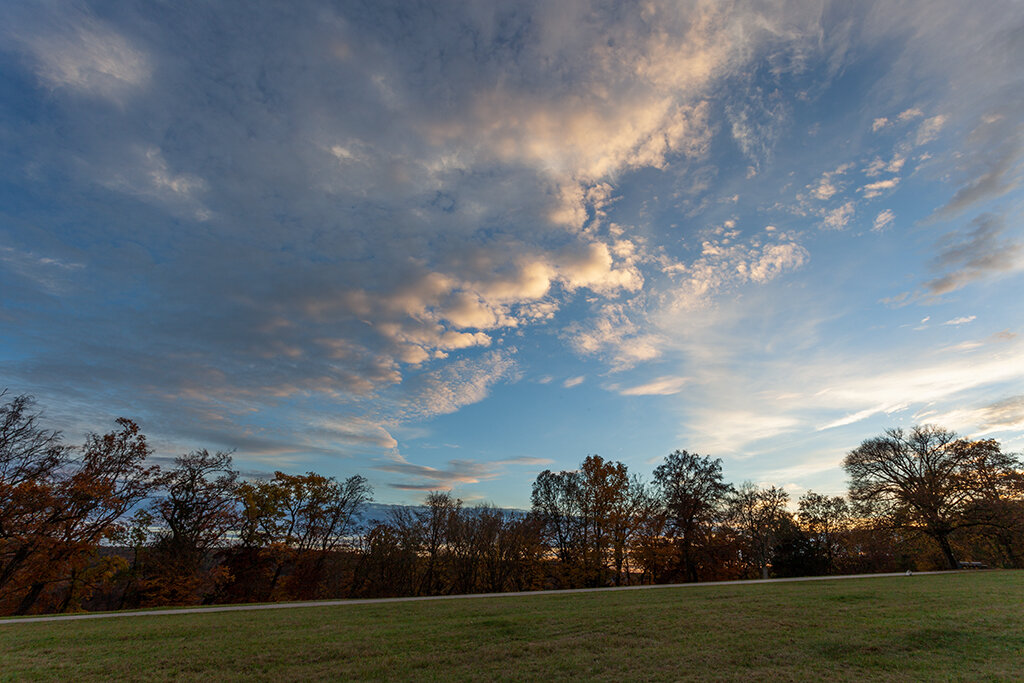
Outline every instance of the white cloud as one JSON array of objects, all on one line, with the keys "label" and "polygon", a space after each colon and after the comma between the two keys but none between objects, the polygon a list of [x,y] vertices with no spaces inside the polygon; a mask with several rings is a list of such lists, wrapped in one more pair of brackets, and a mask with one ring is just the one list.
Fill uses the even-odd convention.
[{"label": "white cloud", "polygon": [[676,394],[682,391],[685,385],[689,381],[687,377],[664,376],[647,383],[619,390],[620,394],[626,396],[671,395]]},{"label": "white cloud", "polygon": [[642,312],[638,309],[639,300],[623,303],[613,303],[602,305],[585,323],[575,323],[567,327],[563,335],[575,352],[584,355],[602,355],[609,361],[614,372],[633,368],[638,363],[655,359],[660,355],[663,341],[656,333],[649,331]]},{"label": "white cloud", "polygon": [[889,125],[889,119],[885,117],[874,118],[872,125],[872,131],[876,132],[884,128]]},{"label": "white cloud", "polygon": [[864,174],[870,177],[876,177],[884,172],[893,173],[899,173],[905,164],[905,158],[897,153],[887,162],[877,157],[864,168]]},{"label": "white cloud", "polygon": [[836,194],[837,190],[836,186],[825,181],[822,181],[812,189],[812,195],[816,198],[822,200],[827,200]]},{"label": "white cloud", "polygon": [[673,308],[694,310],[707,306],[715,295],[724,289],[736,287],[749,283],[764,284],[789,271],[800,269],[809,259],[809,252],[786,234],[769,233],[769,237],[776,238],[781,241],[765,243],[757,236],[745,242],[732,242],[736,235],[712,238],[702,242],[702,256],[689,264],[677,264],[667,271],[679,279],[678,285],[668,296]]},{"label": "white cloud", "polygon": [[886,180],[878,181],[868,184],[861,188],[865,199],[871,199],[882,195],[886,190],[890,190],[896,187],[899,183],[899,178],[892,178]]},{"label": "white cloud", "polygon": [[967,316],[959,317],[945,321],[942,325],[953,326],[958,326],[969,323],[975,320],[976,316]]},{"label": "white cloud", "polygon": [[894,220],[895,216],[894,212],[890,209],[886,209],[879,213],[874,220],[872,230],[878,232],[882,231],[891,225]]},{"label": "white cloud", "polygon": [[487,352],[475,359],[465,358],[447,363],[442,367],[408,379],[411,391],[398,401],[396,417],[401,421],[416,420],[454,412],[464,406],[476,403],[487,397],[492,386],[499,382],[518,379],[517,365],[513,356],[514,350],[495,350]]},{"label": "white cloud", "polygon": [[827,387],[815,396],[821,406],[864,406],[847,416],[825,424],[819,429],[828,429],[861,421],[874,415],[891,412],[912,405],[942,404],[942,412],[947,418],[938,417],[933,421],[941,423],[948,420],[950,428],[969,430],[978,426],[948,417],[960,396],[971,391],[1024,379],[1024,347],[1016,343],[1013,348],[997,354],[987,353],[969,353],[952,356],[940,354],[903,367],[865,373],[857,378],[852,373],[843,381]]},{"label": "white cloud", "polygon": [[854,214],[855,210],[855,205],[853,201],[847,201],[846,203],[826,213],[823,222],[823,226],[832,230],[841,230],[845,228]]},{"label": "white cloud", "polygon": [[118,160],[105,171],[105,176],[94,179],[109,189],[150,199],[203,222],[211,218],[210,213],[200,200],[200,196],[210,187],[204,179],[194,174],[173,171],[160,149],[154,146],[131,148],[125,157]]},{"label": "white cloud", "polygon": [[578,386],[584,382],[586,378],[585,376],[575,376],[577,377],[567,378],[563,383],[563,387],[568,388],[572,388]]},{"label": "white cloud", "polygon": [[901,112],[896,119],[901,123],[921,117],[925,114],[917,107],[913,107]]},{"label": "white cloud", "polygon": [[922,145],[932,141],[937,138],[939,133],[947,122],[947,117],[944,115],[938,115],[927,119],[922,123],[918,130],[915,141],[918,146]]}]

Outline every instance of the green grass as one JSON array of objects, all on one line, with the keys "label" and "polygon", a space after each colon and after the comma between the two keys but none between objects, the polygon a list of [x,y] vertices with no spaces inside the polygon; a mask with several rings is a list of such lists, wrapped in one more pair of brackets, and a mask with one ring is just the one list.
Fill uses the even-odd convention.
[{"label": "green grass", "polygon": [[1006,571],[855,580],[710,587],[364,605],[188,615],[168,615],[53,623],[0,624],[0,680],[308,680],[312,679],[519,680],[807,680],[1020,680],[1024,673],[1024,571]]}]

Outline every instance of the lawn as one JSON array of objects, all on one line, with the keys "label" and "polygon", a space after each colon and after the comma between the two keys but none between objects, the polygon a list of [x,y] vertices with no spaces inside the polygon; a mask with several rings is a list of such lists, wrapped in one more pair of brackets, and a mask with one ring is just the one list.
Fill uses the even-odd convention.
[{"label": "lawn", "polygon": [[793,583],[665,588],[653,590],[418,602],[189,615],[152,616],[57,623],[0,624],[0,680],[298,680],[332,679],[501,680],[809,680],[1020,680],[1024,673],[1024,571],[994,571],[907,577]]}]

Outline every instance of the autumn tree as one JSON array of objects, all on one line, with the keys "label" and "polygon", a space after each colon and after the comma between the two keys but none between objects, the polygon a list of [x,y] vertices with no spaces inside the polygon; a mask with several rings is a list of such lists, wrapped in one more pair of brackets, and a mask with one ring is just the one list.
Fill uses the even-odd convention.
[{"label": "autumn tree", "polygon": [[237,499],[238,473],[232,466],[231,453],[221,452],[212,453],[203,449],[176,457],[174,469],[162,477],[161,484],[165,494],[152,505],[153,523],[157,527],[155,543],[148,554],[147,568],[148,575],[143,591],[145,604],[188,604],[210,594],[225,571],[213,563],[212,553],[226,542],[229,533],[236,528],[239,517]]},{"label": "autumn tree", "polygon": [[1021,466],[1015,457],[1004,458],[994,442],[960,440],[954,432],[925,424],[908,430],[889,429],[881,436],[866,440],[846,456],[843,466],[850,478],[850,496],[864,512],[895,527],[917,531],[931,539],[941,553],[946,566],[954,569],[959,566],[951,538],[956,530],[993,524],[993,518],[986,518],[986,512],[1001,509],[1004,505],[1000,501],[1013,499],[1014,482]]},{"label": "autumn tree", "polygon": [[479,589],[485,592],[521,591],[539,588],[540,566],[544,551],[542,536],[542,524],[536,515],[503,510],[489,506],[480,506],[473,511],[473,518],[477,528],[476,535],[480,548]]},{"label": "autumn tree", "polygon": [[[54,435],[34,427],[37,417],[26,411],[32,402],[17,401],[7,407],[2,419],[14,425],[9,433],[23,435],[8,442],[1,457],[7,463],[5,473],[14,472],[10,481],[4,481],[0,494],[9,498],[4,507],[2,541],[3,566],[0,570],[0,600],[8,604],[20,594],[15,611],[20,614],[29,612],[46,592],[65,610],[79,594],[83,577],[97,558],[100,543],[119,532],[126,516],[156,485],[159,468],[145,463],[151,451],[137,425],[126,418],[117,419],[118,429],[102,436],[90,434],[76,459],[69,458],[70,451],[62,448]],[[29,471],[36,471],[32,480],[25,477]]]},{"label": "autumn tree", "polygon": [[539,474],[533,484],[531,496],[532,510],[541,522],[545,538],[545,544],[552,550],[558,571],[562,575],[562,583],[572,585],[572,577],[582,563],[582,546],[579,521],[581,515],[578,473],[573,471],[554,472],[550,470],[545,470]]},{"label": "autumn tree", "polygon": [[572,586],[599,586],[611,581],[618,583],[627,580],[629,544],[637,525],[636,513],[638,508],[640,481],[630,478],[625,464],[605,460],[596,454],[584,459],[579,470],[556,473],[547,470],[541,473],[534,482],[532,495],[533,511],[543,522],[550,546],[558,558],[563,581]]},{"label": "autumn tree", "polygon": [[837,561],[851,522],[851,514],[848,503],[842,496],[829,496],[809,491],[798,500],[799,511],[798,516],[799,521],[824,563],[826,573],[836,573]]},{"label": "autumn tree", "polygon": [[677,450],[667,456],[663,462],[654,471],[654,482],[659,500],[665,511],[668,532],[677,554],[677,562],[686,581],[697,582],[700,578],[699,568],[707,559],[705,551],[711,541],[715,524],[721,517],[725,500],[732,487],[723,480],[721,460]]},{"label": "autumn tree", "polygon": [[728,517],[741,542],[741,555],[744,563],[756,570],[762,579],[767,579],[776,547],[784,532],[788,531],[792,523],[787,507],[789,496],[784,490],[776,487],[761,488],[749,482],[745,482],[728,496]]},{"label": "autumn tree", "polygon": [[967,452],[966,461],[960,472],[960,485],[970,492],[970,498],[963,512],[965,527],[973,531],[972,536],[984,544],[993,546],[992,556],[1008,567],[1024,567],[1024,464],[1018,455],[1003,452],[999,443],[995,439],[971,440],[961,439],[953,443],[953,448]]},{"label": "autumn tree", "polygon": [[63,468],[67,466],[72,448],[63,443],[59,432],[45,429],[40,424],[41,414],[35,410],[35,400],[30,396],[20,395],[0,405],[0,606],[22,589],[18,574],[47,541],[45,523],[48,512],[52,514],[55,501],[54,489],[60,478]]},{"label": "autumn tree", "polygon": [[351,543],[360,508],[372,499],[372,490],[364,476],[354,475],[341,482],[312,472],[302,475],[290,475],[277,471],[271,480],[244,484],[238,487],[238,496],[241,507],[240,541],[243,549],[259,550],[246,556],[255,562],[269,557],[272,569],[263,599],[273,598],[281,577],[289,572],[291,595],[297,597],[315,597],[328,556]]}]

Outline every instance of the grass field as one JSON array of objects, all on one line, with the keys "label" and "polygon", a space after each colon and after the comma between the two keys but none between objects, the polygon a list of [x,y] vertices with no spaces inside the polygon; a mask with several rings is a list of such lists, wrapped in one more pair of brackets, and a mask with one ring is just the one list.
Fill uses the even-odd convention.
[{"label": "grass field", "polygon": [[62,623],[0,624],[0,680],[291,680],[331,679],[502,680],[743,680],[1021,680],[1024,675],[1024,571],[1003,571],[907,577],[517,597],[90,620]]}]

